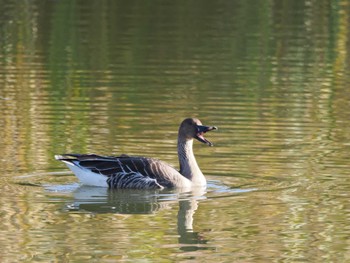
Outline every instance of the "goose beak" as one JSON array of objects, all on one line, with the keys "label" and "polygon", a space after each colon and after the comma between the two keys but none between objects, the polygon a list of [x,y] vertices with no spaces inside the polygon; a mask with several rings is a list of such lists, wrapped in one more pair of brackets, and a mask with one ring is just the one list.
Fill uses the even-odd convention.
[{"label": "goose beak", "polygon": [[217,127],[213,126],[209,126],[197,125],[197,133],[195,137],[197,140],[208,145],[209,146],[213,146],[213,144],[204,137],[204,134],[209,131],[215,130],[219,129]]}]

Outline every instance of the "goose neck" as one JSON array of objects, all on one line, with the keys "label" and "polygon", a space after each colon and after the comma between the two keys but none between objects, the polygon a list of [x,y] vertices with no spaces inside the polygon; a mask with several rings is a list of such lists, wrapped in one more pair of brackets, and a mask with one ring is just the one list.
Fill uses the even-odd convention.
[{"label": "goose neck", "polygon": [[185,140],[183,141],[179,140],[178,143],[178,153],[180,168],[180,173],[187,178],[192,181],[193,184],[205,185],[206,184],[206,180],[199,167],[195,158],[193,151],[193,140]]}]

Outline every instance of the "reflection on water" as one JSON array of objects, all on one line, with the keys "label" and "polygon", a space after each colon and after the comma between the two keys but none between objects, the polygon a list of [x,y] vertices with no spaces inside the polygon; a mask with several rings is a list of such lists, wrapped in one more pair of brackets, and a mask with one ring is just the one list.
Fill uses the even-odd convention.
[{"label": "reflection on water", "polygon": [[[76,261],[182,261],[271,262],[275,261],[332,262],[349,262],[349,214],[350,128],[349,124],[350,100],[349,1],[292,1],[199,1],[98,1],[10,1],[1,1],[0,26],[0,168],[0,213],[3,223],[0,227],[1,262],[50,261],[54,258],[59,262]],[[205,194],[166,192],[118,192],[80,187],[75,177],[52,158],[56,154],[66,152],[114,155],[127,154],[154,157],[177,166],[176,140],[178,125],[182,119],[193,116],[221,129],[211,139],[215,147],[194,144],[197,161],[210,182]]]},{"label": "reflection on water", "polygon": [[188,192],[183,192],[176,190],[152,190],[108,189],[100,187],[79,186],[75,185],[61,185],[47,186],[46,189],[52,192],[68,192],[72,190],[72,187],[77,187],[73,192],[73,201],[66,205],[66,210],[70,212],[91,213],[95,214],[108,213],[131,214],[151,214],[163,209],[172,209],[178,206],[177,223],[177,229],[179,237],[179,247],[185,251],[194,251],[200,249],[212,249],[207,247],[203,246],[206,242],[200,234],[193,229],[194,214],[198,207],[198,201],[205,198],[206,189],[202,188],[194,189]]},{"label": "reflection on water", "polygon": [[[91,187],[81,186],[73,192],[74,196],[74,202],[66,207],[70,211],[81,211],[95,213],[110,213],[133,214],[147,214],[156,212],[160,209],[165,208],[167,204],[178,200],[182,196],[188,197],[188,195],[193,193],[178,193],[174,190],[169,192],[163,191],[160,193],[156,191],[119,189],[120,190],[109,189],[98,187]],[[200,197],[192,197],[196,199]]]}]

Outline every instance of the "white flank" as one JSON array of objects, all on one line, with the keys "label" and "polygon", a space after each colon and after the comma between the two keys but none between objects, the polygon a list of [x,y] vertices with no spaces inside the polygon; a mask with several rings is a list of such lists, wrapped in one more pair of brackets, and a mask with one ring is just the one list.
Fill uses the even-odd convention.
[{"label": "white flank", "polygon": [[89,171],[90,170],[81,167],[69,162],[65,162],[67,166],[78,178],[82,184],[92,186],[104,187],[108,187],[107,181],[107,177],[103,175]]}]

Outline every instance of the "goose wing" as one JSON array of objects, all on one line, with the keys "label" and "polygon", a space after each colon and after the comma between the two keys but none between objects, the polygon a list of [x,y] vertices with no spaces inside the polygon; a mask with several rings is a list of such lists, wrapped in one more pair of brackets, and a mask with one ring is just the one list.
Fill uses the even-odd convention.
[{"label": "goose wing", "polygon": [[126,155],[116,156],[101,156],[93,154],[65,154],[63,155],[56,156],[56,159],[66,162],[69,162],[83,169],[86,169],[94,173],[101,174],[107,177],[107,184],[112,188],[139,188],[158,189],[174,187],[173,178],[176,177],[181,176],[175,169],[161,161],[152,158],[140,157],[134,157]]}]

